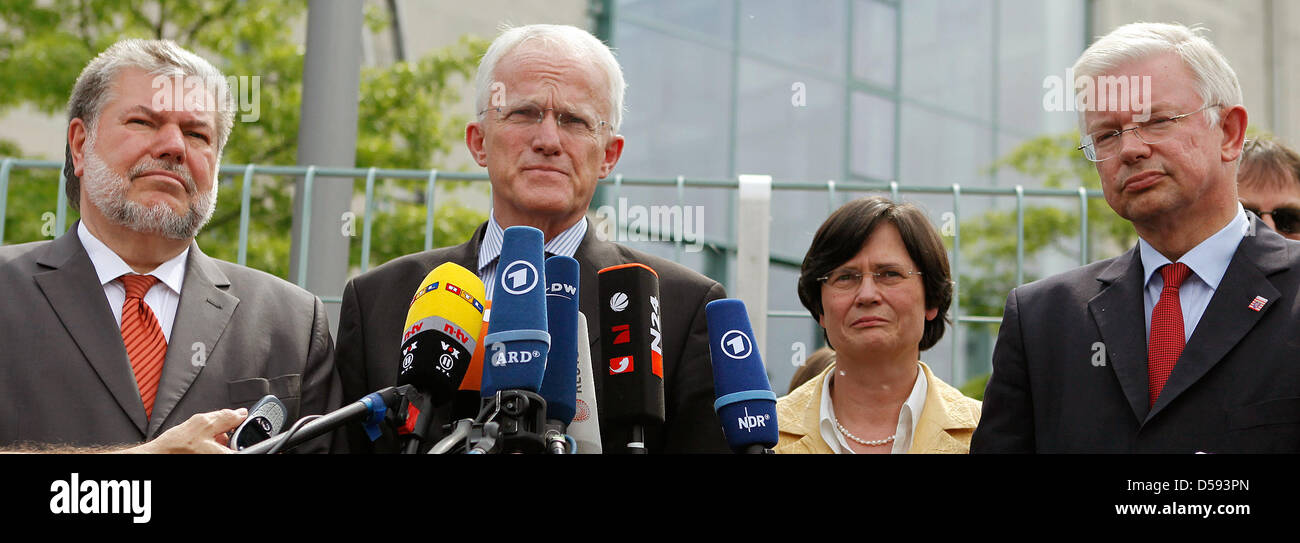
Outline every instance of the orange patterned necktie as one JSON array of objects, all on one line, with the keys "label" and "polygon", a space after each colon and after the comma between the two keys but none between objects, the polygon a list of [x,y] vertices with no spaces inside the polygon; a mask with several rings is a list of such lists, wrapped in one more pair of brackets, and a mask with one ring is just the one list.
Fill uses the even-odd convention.
[{"label": "orange patterned necktie", "polygon": [[158,279],[149,275],[126,274],[119,278],[125,287],[126,295],[122,310],[122,319],[121,330],[125,348],[133,370],[147,416],[151,417],[152,409],[156,395],[167,347],[166,340],[156,316],[143,299],[145,295]]}]

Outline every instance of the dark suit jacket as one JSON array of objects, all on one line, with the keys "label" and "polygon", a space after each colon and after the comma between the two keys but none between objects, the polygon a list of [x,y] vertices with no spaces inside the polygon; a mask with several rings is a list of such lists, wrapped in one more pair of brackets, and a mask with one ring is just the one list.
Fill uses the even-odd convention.
[{"label": "dark suit jacket", "polygon": [[[302,414],[321,414],[340,406],[341,392],[333,365],[333,348],[323,303],[309,292],[268,274],[205,256],[193,243],[151,419],[146,416],[121,335],[90,259],[80,241],[75,226],[57,240],[0,247],[0,286],[3,290],[0,321],[0,446],[29,442],[83,446],[141,443],[197,414],[224,408],[249,407],[267,393],[276,395],[289,410],[290,422]],[[297,451],[325,452],[330,442],[325,437],[299,447]]]},{"label": "dark suit jacket", "polygon": [[[1147,347],[1143,303],[1143,271],[1137,247],[1118,258],[1102,261],[1014,289],[1008,299],[993,359],[993,372],[984,397],[983,416],[972,440],[972,452],[1300,452],[1300,242],[1286,240],[1249,215],[1257,229],[1244,237],[1156,403],[1148,409]],[[1248,307],[1258,295],[1268,300],[1260,312]]]},{"label": "dark suit jacket", "polygon": [[[713,407],[713,385],[704,307],[707,302],[726,296],[721,285],[677,263],[595,238],[595,228],[589,228],[574,256],[580,265],[579,307],[587,319],[593,355],[593,378],[599,408],[604,375],[598,362],[600,329],[596,272],[606,267],[631,262],[644,263],[658,272],[662,304],[666,424],[661,428],[647,428],[646,439],[648,452],[729,452]],[[349,281],[344,292],[340,318],[337,359],[346,400],[353,400],[396,383],[403,326],[411,297],[427,273],[444,262],[454,262],[472,271],[477,270],[478,251],[487,227],[485,222],[465,244],[400,257]],[[349,446],[352,451],[396,452],[397,444],[391,431],[385,427],[383,436],[373,445],[358,428],[350,434]],[[602,446],[605,452],[623,452],[630,437],[630,428],[614,425],[601,417]],[[435,409],[434,424],[448,422],[450,407]]]}]

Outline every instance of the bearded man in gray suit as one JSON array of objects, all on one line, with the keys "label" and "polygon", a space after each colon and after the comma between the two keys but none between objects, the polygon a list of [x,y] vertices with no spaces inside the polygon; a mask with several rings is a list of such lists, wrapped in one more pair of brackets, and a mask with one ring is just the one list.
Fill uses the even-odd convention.
[{"label": "bearded man in gray suit", "polygon": [[[204,256],[193,239],[215,208],[220,157],[233,123],[233,98],[221,73],[205,60],[169,41],[123,40],[93,59],[78,78],[70,100],[65,173],[69,200],[81,211],[81,221],[56,240],[0,247],[0,281],[5,291],[0,319],[0,447],[22,450],[118,450],[163,436],[131,451],[162,452],[228,452],[225,434],[245,417],[241,411],[265,395],[274,394],[288,407],[288,424],[302,415],[324,413],[340,404],[341,391],[333,364],[333,346],[323,305],[317,297],[274,276]],[[297,449],[321,453],[330,448],[328,435]]]}]

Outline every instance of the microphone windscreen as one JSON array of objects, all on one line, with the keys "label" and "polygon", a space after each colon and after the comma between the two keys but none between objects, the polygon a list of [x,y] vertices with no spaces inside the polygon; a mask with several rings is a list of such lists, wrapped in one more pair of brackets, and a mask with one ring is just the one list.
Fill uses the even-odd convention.
[{"label": "microphone windscreen", "polygon": [[485,398],[501,390],[523,390],[537,392],[541,385],[550,342],[548,330],[545,289],[543,235],[539,229],[525,226],[514,226],[504,230],[492,299],[493,309],[485,342],[485,359],[481,393]]},{"label": "microphone windscreen", "polygon": [[585,316],[579,311],[577,325],[577,365],[576,412],[566,431],[576,442],[579,454],[599,454],[603,451],[600,431],[599,410],[594,387],[590,337]]},{"label": "microphone windscreen", "polygon": [[777,445],[779,434],[776,413],[776,396],[772,391],[757,345],[745,305],[739,299],[720,299],[706,304],[710,352],[714,378],[715,406],[728,443],[734,451],[739,452],[758,443],[769,449]]},{"label": "microphone windscreen", "polygon": [[430,396],[434,405],[439,405],[449,400],[463,378],[476,344],[474,332],[482,318],[485,289],[481,280],[473,273],[457,264],[448,262],[437,267],[426,276],[410,303],[402,337],[401,364],[397,382],[398,386],[410,384]]},{"label": "microphone windscreen", "polygon": [[547,419],[560,421],[567,426],[575,416],[577,387],[579,264],[575,259],[565,256],[552,256],[545,261],[547,320],[551,343],[546,363],[540,394],[547,403]]},{"label": "microphone windscreen", "polygon": [[464,378],[454,396],[453,405],[452,420],[457,420],[465,418],[475,418],[481,407],[481,386],[483,374],[483,362],[485,347],[484,339],[488,330],[492,304],[489,300],[484,302],[485,308],[476,338],[476,345]]},{"label": "microphone windscreen", "polygon": [[600,319],[601,355],[598,362],[593,362],[593,370],[603,372],[602,409],[609,420],[636,424],[661,423],[665,420],[661,321],[657,272],[644,264],[632,263],[606,268],[598,272]]}]

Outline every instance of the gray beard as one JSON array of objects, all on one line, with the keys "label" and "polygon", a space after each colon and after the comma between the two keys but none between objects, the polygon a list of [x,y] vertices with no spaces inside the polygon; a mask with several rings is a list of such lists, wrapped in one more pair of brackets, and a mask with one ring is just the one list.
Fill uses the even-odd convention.
[{"label": "gray beard", "polygon": [[[191,174],[186,166],[147,157],[132,167],[126,176],[119,175],[106,165],[95,151],[93,142],[87,141],[86,166],[81,183],[90,201],[112,223],[138,232],[156,234],[175,240],[188,240],[194,238],[203,225],[207,223],[215,210],[218,188],[217,183],[213,183],[212,190],[206,193],[198,193]],[[190,201],[188,212],[183,215],[177,213],[163,201],[147,207],[126,197],[130,179],[143,172],[150,170],[166,170],[183,178],[188,193],[194,195]]]}]

